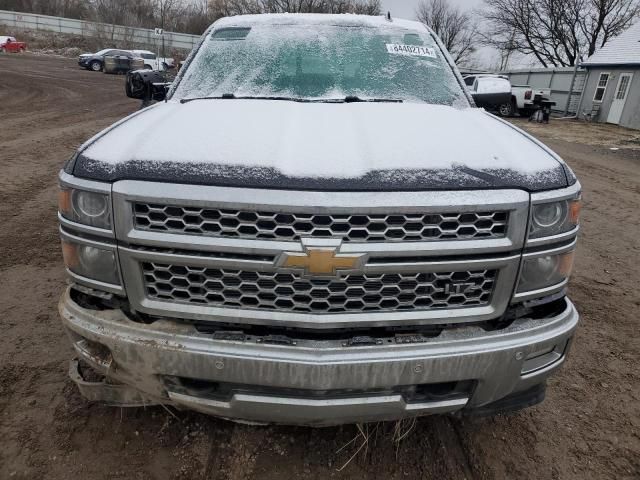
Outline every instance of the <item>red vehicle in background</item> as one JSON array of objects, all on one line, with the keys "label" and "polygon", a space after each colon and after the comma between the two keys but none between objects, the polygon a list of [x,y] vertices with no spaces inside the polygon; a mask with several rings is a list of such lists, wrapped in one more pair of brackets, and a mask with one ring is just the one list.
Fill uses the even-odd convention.
[{"label": "red vehicle in background", "polygon": [[21,53],[25,51],[27,47],[26,42],[18,42],[15,37],[7,36],[0,36],[0,51],[3,53],[12,52],[17,53]]}]

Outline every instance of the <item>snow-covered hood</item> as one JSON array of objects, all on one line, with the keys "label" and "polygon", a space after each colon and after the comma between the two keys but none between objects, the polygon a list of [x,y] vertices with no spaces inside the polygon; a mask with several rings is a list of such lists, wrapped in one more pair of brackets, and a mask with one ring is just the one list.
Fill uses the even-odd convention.
[{"label": "snow-covered hood", "polygon": [[562,162],[547,149],[519,130],[479,109],[465,109],[421,104],[363,103],[304,103],[284,101],[224,99],[161,103],[133,115],[89,141],[81,150],[74,169],[76,175],[103,180],[136,179],[238,186],[340,190],[360,190],[513,187],[537,190],[567,186],[567,177]]}]

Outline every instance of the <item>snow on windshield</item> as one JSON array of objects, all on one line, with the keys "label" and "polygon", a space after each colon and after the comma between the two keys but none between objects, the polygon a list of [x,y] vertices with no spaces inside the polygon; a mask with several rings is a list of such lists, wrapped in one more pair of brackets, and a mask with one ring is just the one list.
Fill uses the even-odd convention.
[{"label": "snow on windshield", "polygon": [[295,24],[275,25],[258,23],[250,26],[216,28],[205,41],[176,90],[174,98],[218,97],[231,94],[239,96],[280,97],[309,100],[339,100],[349,96],[365,99],[395,100],[467,107],[468,103],[461,88],[443,54],[427,30],[421,31],[394,26],[352,26],[320,24],[316,25]]}]

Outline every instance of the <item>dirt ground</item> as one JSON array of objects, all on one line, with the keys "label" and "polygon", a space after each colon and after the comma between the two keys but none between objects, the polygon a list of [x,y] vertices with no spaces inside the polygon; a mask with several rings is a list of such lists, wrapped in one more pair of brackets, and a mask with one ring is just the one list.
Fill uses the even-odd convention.
[{"label": "dirt ground", "polygon": [[[470,420],[430,417],[413,423],[368,425],[361,433],[356,426],[321,429],[243,426],[188,412],[170,412],[160,407],[124,410],[88,404],[79,395],[66,374],[72,351],[59,322],[55,304],[65,284],[56,225],[56,174],[65,159],[86,139],[139,106],[124,96],[123,78],[79,70],[73,60],[28,55],[0,55],[0,352],[0,479],[262,479],[516,479],[640,479],[640,338],[638,327],[640,270],[640,153],[635,142],[623,142],[638,133],[607,126],[554,122],[548,126],[533,126],[533,132],[566,159],[582,180],[585,201],[583,228],[571,294],[583,317],[570,362],[551,381],[547,400],[542,405],[512,416]],[[400,443],[397,435],[409,432]]]}]

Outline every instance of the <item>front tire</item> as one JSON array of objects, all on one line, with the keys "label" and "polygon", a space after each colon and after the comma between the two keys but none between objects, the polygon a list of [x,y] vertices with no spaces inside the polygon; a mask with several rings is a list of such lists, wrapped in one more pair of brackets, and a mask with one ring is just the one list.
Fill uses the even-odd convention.
[{"label": "front tire", "polygon": [[506,103],[499,106],[498,111],[501,117],[510,117],[514,115],[516,109],[514,103],[512,102],[508,102],[510,103]]},{"label": "front tire", "polygon": [[101,71],[103,67],[102,68],[102,63],[99,61],[95,60],[90,63],[89,67],[92,71],[97,72]]}]

